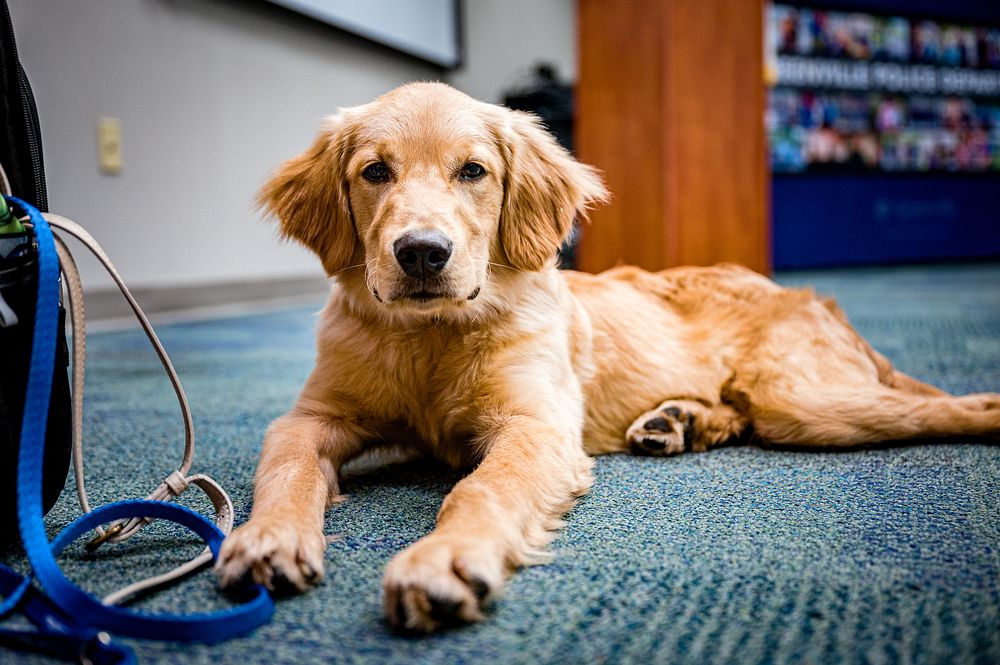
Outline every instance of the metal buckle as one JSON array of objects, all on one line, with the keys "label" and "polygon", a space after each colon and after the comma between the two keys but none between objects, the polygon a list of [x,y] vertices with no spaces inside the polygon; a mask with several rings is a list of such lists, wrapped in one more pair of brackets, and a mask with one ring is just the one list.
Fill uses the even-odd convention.
[{"label": "metal buckle", "polygon": [[103,544],[116,536],[124,529],[125,523],[124,521],[120,521],[107,529],[103,534],[96,537],[86,544],[85,548],[88,553],[91,553],[95,551]]}]

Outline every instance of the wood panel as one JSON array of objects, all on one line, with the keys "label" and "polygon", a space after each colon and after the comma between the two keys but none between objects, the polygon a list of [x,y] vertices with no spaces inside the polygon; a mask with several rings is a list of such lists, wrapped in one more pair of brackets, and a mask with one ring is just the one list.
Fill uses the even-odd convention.
[{"label": "wood panel", "polygon": [[579,79],[577,93],[576,144],[579,158],[603,170],[614,198],[610,205],[593,212],[591,224],[583,229],[578,255],[581,270],[599,271],[623,262],[654,270],[676,265],[736,261],[764,273],[770,270],[770,243],[764,127],[763,46],[763,10],[759,0],[579,0]]}]

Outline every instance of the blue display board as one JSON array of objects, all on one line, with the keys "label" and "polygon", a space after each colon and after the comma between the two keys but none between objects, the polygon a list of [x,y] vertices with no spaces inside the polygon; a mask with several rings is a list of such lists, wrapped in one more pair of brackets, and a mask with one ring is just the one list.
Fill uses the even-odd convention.
[{"label": "blue display board", "polygon": [[776,176],[772,179],[774,268],[779,269],[1000,257],[1000,187],[997,179],[978,176],[935,176],[929,175],[885,176],[817,175],[803,176]]},{"label": "blue display board", "polygon": [[771,155],[774,262],[777,269],[879,263],[1000,257],[1000,3],[975,1],[959,3],[883,1],[802,3],[794,1],[774,3],[768,10],[770,90],[767,121]]}]

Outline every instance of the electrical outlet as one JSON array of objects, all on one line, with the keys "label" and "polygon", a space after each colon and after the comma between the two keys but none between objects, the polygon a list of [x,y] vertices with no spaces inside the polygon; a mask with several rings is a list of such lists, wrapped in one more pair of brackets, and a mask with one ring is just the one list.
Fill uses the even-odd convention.
[{"label": "electrical outlet", "polygon": [[98,161],[100,172],[106,175],[118,175],[122,172],[123,162],[121,121],[117,118],[99,117],[97,123],[97,135]]}]

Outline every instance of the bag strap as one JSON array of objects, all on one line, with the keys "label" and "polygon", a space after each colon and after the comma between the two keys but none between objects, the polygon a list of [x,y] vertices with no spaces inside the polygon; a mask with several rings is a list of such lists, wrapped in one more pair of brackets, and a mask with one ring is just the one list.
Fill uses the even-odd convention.
[{"label": "bag strap", "polygon": [[[225,610],[187,615],[155,614],[105,605],[70,581],[61,571],[54,557],[68,544],[94,526],[116,520],[159,518],[173,521],[194,531],[204,539],[212,555],[216,558],[224,535],[215,524],[187,508],[162,501],[137,500],[112,503],[87,513],[73,522],[50,543],[46,537],[42,511],[42,471],[47,409],[55,360],[58,298],[58,262],[51,228],[38,210],[16,197],[7,198],[28,215],[38,246],[38,289],[30,366],[18,461],[18,519],[22,540],[33,571],[63,621],[97,639],[103,630],[130,637],[185,641],[216,642],[247,633],[269,620],[273,613],[273,602],[263,586],[256,585],[248,602]],[[17,586],[20,606],[33,595],[22,582]],[[37,625],[42,632],[49,632],[47,621]]]},{"label": "bag strap", "polygon": [[[0,158],[10,172],[10,179],[16,191],[42,211],[47,210],[47,199],[40,126],[34,97],[26,74],[19,61],[13,25],[6,0],[0,0],[0,100],[0,127],[5,128],[0,134]],[[13,190],[6,189],[5,194]]]},{"label": "bag strap", "polygon": [[[185,447],[180,467],[169,475],[146,498],[152,500],[173,500],[193,484],[204,492],[211,500],[217,515],[216,524],[225,535],[232,531],[234,510],[230,497],[218,483],[205,474],[187,475],[193,462],[195,441],[193,421],[187,399],[175,369],[150,323],[109,258],[94,238],[78,224],[62,216],[48,213],[43,215],[51,226],[79,240],[95,256],[108,272],[131,307],[169,377],[183,417],[185,436]],[[73,257],[60,237],[55,235],[56,248],[65,281],[72,330],[73,358],[72,366],[73,460],[78,498],[84,512],[91,511],[85,484],[82,424],[86,346],[85,318],[82,287]],[[164,574],[134,583],[105,597],[105,604],[119,604],[139,594],[167,584],[189,574],[211,560],[211,553],[205,550],[196,558]],[[107,531],[97,526],[97,536],[87,547],[91,552],[105,542],[120,542],[129,538],[150,521],[146,518],[115,522]]]},{"label": "bag strap", "polygon": [[[89,250],[107,271],[126,299],[151,343],[171,381],[184,422],[185,446],[180,468],[169,475],[146,498],[152,500],[173,500],[193,484],[208,496],[216,512],[216,524],[226,536],[233,530],[234,508],[230,497],[218,483],[206,474],[187,475],[193,462],[195,440],[193,422],[185,393],[170,359],[147,318],[108,256],[96,240],[78,224],[60,215],[42,213],[50,225],[75,238]],[[71,392],[73,461],[77,495],[81,508],[85,513],[91,511],[85,483],[83,440],[83,407],[86,359],[86,322],[82,284],[75,260],[65,243],[58,235],[53,234],[63,280],[72,333],[72,376],[73,388]],[[118,604],[128,602],[140,594],[165,586],[190,574],[212,560],[211,553],[206,549],[193,559],[165,573],[141,580],[109,594],[102,599],[105,604]],[[146,518],[118,521],[105,530],[101,525],[95,528],[96,538],[88,544],[88,551],[94,551],[105,542],[123,542],[152,520]],[[10,194],[6,175],[0,166],[0,192]]]}]

